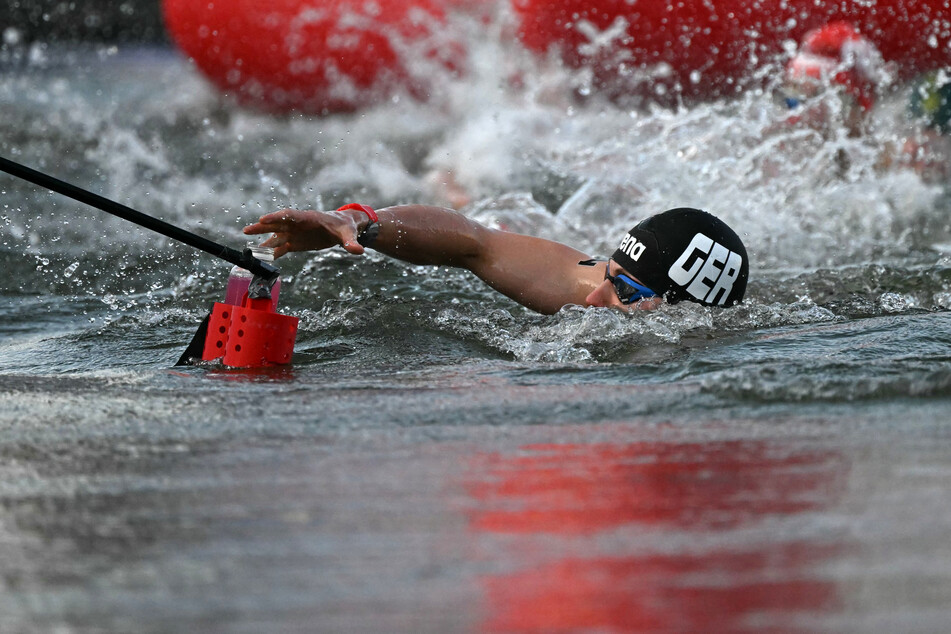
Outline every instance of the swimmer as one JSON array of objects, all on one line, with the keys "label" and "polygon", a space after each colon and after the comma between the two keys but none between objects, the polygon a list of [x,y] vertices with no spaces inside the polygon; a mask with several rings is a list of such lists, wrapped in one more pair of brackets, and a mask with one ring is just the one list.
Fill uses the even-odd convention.
[{"label": "swimmer", "polygon": [[913,168],[926,183],[944,183],[951,174],[951,72],[947,68],[929,72],[917,78],[909,91],[908,113],[912,121],[917,125],[915,130],[906,137],[902,150],[901,162]]},{"label": "swimmer", "polygon": [[[787,64],[779,93],[785,106],[793,112],[789,122],[805,124],[817,129],[825,129],[834,121],[841,120],[851,136],[858,136],[864,132],[868,116],[875,104],[881,87],[890,81],[882,57],[872,42],[857,31],[851,24],[844,22],[833,22],[805,34],[798,51]],[[837,89],[841,98],[840,111],[837,116],[831,105],[818,97],[831,88]]]},{"label": "swimmer", "polygon": [[413,264],[458,267],[469,270],[495,290],[538,313],[553,314],[568,305],[615,308],[624,311],[655,308],[664,302],[692,301],[707,306],[732,306],[743,300],[748,276],[748,257],[740,238],[723,222],[707,212],[686,208],[672,209],[645,219],[619,238],[619,248],[606,260],[594,260],[590,255],[566,245],[545,239],[486,227],[453,210],[426,205],[404,205],[375,210],[365,205],[351,204],[334,211],[282,210],[262,216],[259,221],[244,228],[246,235],[273,234],[261,244],[274,248],[276,258],[290,252],[328,249],[338,245],[353,255],[362,255],[367,248]]}]

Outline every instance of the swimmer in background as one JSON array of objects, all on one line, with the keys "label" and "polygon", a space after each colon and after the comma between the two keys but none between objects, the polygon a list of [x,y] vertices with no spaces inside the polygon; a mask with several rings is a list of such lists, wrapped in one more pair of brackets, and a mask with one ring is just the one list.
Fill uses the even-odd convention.
[{"label": "swimmer in background", "polygon": [[[843,125],[849,136],[857,137],[867,133],[872,111],[885,89],[893,84],[891,74],[875,46],[846,22],[834,22],[807,33],[800,48],[786,66],[783,83],[777,93],[790,111],[785,123],[807,125],[827,136],[835,131],[835,125]],[[903,141],[883,143],[876,167],[881,170],[905,167],[911,168],[927,183],[942,183],[951,175],[951,75],[951,70],[945,69],[922,74],[911,86],[908,101],[908,112],[915,125],[913,130],[908,131]],[[840,172],[849,167],[849,157],[843,149],[836,155]],[[838,96],[838,102],[828,99],[823,96]]]},{"label": "swimmer in background", "polygon": [[486,227],[453,210],[425,205],[404,205],[375,210],[365,205],[351,204],[334,211],[281,210],[261,217],[259,221],[244,228],[246,235],[274,234],[261,244],[274,248],[276,258],[293,251],[323,250],[339,245],[351,254],[362,255],[367,247],[412,264],[457,267],[469,270],[500,293],[537,312],[553,315],[565,306],[608,307],[624,310],[656,308],[664,302],[692,301],[707,306],[732,306],[743,300],[748,276],[748,257],[742,241],[731,228],[708,212],[686,208],[672,209],[645,219],[620,238],[618,248],[609,259],[596,261],[588,254],[555,241]]},{"label": "swimmer in background", "polygon": [[[808,32],[804,37],[799,49],[786,65],[782,84],[777,93],[784,106],[791,111],[786,123],[806,125],[827,134],[833,132],[833,126],[843,125],[850,136],[859,136],[865,132],[870,114],[883,87],[891,81],[880,53],[873,43],[861,34],[849,23],[838,21]],[[823,98],[832,89],[836,94],[837,100]]]},{"label": "swimmer in background", "polygon": [[951,102],[951,69],[943,69],[926,73],[918,78],[911,86],[908,98],[908,114],[917,127],[906,139],[902,148],[901,163],[908,165],[920,175],[923,181],[930,183],[943,183],[951,174]]}]

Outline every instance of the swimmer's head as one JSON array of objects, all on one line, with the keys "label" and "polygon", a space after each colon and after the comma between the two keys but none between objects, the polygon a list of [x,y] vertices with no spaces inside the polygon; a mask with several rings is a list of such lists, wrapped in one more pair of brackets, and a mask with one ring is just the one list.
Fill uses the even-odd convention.
[{"label": "swimmer's head", "polygon": [[921,120],[925,127],[934,129],[943,134],[951,133],[951,74],[942,70],[927,73],[918,79],[912,87],[909,99],[909,112],[915,118]]},{"label": "swimmer's head", "polygon": [[671,303],[687,300],[710,306],[732,306],[743,300],[748,276],[748,259],[745,247],[735,232],[721,220],[704,211],[688,208],[676,208],[653,216],[639,223],[622,238],[618,248],[610,258],[645,285]]},{"label": "swimmer's head", "polygon": [[874,45],[847,22],[834,22],[808,32],[795,56],[788,62],[785,72],[785,83],[804,97],[816,96],[825,86],[836,84],[843,86],[846,92],[862,110],[867,111],[873,107],[879,86],[888,80],[881,55]]}]

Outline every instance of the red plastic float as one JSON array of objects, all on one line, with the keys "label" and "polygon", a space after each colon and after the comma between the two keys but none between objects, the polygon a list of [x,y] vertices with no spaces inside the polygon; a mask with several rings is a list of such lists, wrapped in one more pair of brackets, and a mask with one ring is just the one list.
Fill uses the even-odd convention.
[{"label": "red plastic float", "polygon": [[900,79],[907,79],[918,73],[951,64],[951,4],[943,0],[882,0],[817,2],[813,0],[681,0],[671,3],[643,0],[511,0],[519,22],[519,38],[529,49],[544,54],[554,49],[569,67],[592,69],[594,88],[611,97],[644,96],[663,102],[702,100],[734,94],[750,83],[751,71],[784,54],[783,41],[799,42],[808,31],[832,21],[849,21],[880,50],[885,60],[896,63]]},{"label": "red plastic float", "polygon": [[225,366],[237,368],[252,368],[291,363],[299,318],[273,312],[270,298],[258,299],[245,299],[243,306],[215,303],[208,323],[202,358],[205,362],[220,359]]},{"label": "red plastic float", "polygon": [[217,88],[246,104],[273,111],[300,111],[317,114],[354,110],[402,91],[425,100],[435,67],[456,73],[461,67],[463,53],[458,43],[449,41],[445,34],[445,15],[439,3],[428,0],[163,0],[164,20],[173,39]]}]

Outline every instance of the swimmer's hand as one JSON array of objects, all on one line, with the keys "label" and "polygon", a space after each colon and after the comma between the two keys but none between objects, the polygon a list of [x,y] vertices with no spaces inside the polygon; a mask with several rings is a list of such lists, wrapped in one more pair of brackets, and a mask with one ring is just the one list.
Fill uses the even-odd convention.
[{"label": "swimmer's hand", "polygon": [[340,244],[349,253],[359,255],[364,253],[364,247],[357,242],[359,228],[352,212],[300,210],[286,209],[264,215],[255,223],[244,227],[243,232],[248,235],[265,234],[269,233],[274,234],[261,245],[274,248],[276,259],[289,252],[327,249]]}]

